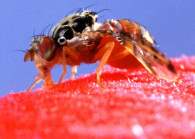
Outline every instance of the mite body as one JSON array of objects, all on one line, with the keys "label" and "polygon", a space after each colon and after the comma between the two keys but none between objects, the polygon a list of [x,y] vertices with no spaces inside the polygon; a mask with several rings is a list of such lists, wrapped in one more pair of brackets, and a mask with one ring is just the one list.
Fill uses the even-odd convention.
[{"label": "mite body", "polygon": [[[103,23],[96,23],[97,15],[93,12],[87,11],[83,11],[83,13],[79,13],[74,15],[69,16],[61,22],[54,27],[51,33],[51,36],[38,36],[39,39],[33,39],[31,47],[28,51],[25,56],[25,60],[34,60],[36,66],[39,71],[39,73],[37,77],[29,89],[32,89],[35,84],[42,79],[45,81],[45,86],[53,84],[50,72],[52,68],[55,64],[59,64],[63,65],[63,71],[58,82],[62,81],[66,73],[66,66],[68,65],[72,66],[72,78],[76,73],[76,67],[82,63],[90,64],[99,61],[99,65],[96,69],[96,77],[97,83],[101,83],[100,75],[103,67],[106,64],[119,68],[136,68],[143,67],[150,73],[156,75],[156,77],[162,78],[168,80],[174,80],[176,76],[176,72],[174,67],[169,59],[155,48],[155,42],[148,31],[144,27],[137,23],[126,19],[114,20],[109,20]],[[74,29],[72,25],[78,26],[81,24],[82,27],[80,31]],[[69,38],[67,37],[71,31],[73,35]],[[64,27],[64,22],[67,24]]]}]

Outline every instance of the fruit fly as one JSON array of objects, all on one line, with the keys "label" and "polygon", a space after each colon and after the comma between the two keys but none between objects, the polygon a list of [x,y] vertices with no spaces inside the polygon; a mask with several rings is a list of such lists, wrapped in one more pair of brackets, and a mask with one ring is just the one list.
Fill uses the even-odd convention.
[{"label": "fruit fly", "polygon": [[[63,71],[58,82],[62,81],[66,73],[66,66],[69,65],[72,67],[72,76],[76,75],[76,67],[82,63],[90,64],[99,61],[99,65],[96,69],[96,80],[98,84],[101,84],[101,72],[103,68],[106,64],[119,68],[136,68],[143,67],[150,73],[157,77],[165,79],[172,82],[176,77],[176,71],[173,65],[169,59],[163,54],[155,48],[155,41],[146,28],[136,22],[125,19],[115,20],[108,20],[103,23],[97,23],[97,16],[95,12],[87,11],[82,11],[81,13],[77,13],[67,17],[64,19],[52,29],[50,36],[38,36],[33,38],[31,47],[26,53],[24,59],[25,61],[30,60],[35,62],[35,66],[39,71],[39,73],[32,85],[31,84],[30,89],[32,89],[34,85],[43,79],[45,81],[44,85],[47,86],[52,85],[53,83],[50,72],[54,65],[59,64],[63,66]],[[78,28],[82,30],[79,31],[74,28]]]}]

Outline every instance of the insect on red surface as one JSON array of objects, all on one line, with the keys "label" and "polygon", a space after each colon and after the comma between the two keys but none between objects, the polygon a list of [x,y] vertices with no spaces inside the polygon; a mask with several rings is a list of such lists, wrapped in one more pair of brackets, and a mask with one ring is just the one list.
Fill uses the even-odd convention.
[{"label": "insect on red surface", "polygon": [[74,77],[77,71],[76,67],[82,63],[90,64],[99,61],[99,65],[96,69],[96,80],[98,84],[101,84],[101,79],[100,79],[102,68],[107,64],[119,68],[123,68],[127,69],[131,67],[138,68],[143,67],[150,73],[156,76],[156,77],[165,79],[169,81],[172,81],[176,79],[176,71],[170,60],[163,54],[155,48],[155,42],[153,38],[150,34],[144,27],[137,23],[126,19],[114,20],[108,20],[103,23],[97,23],[97,13],[87,10],[72,14],[66,17],[55,26],[51,32],[51,36],[35,36],[32,41],[31,47],[26,53],[24,59],[25,61],[30,60],[35,62],[35,65],[39,72],[33,83],[28,89],[32,89],[34,86],[36,84],[43,79],[46,87],[53,84],[50,72],[54,65],[59,64],[63,66],[63,71],[58,82],[62,81],[66,73],[66,66],[69,65],[72,67],[72,77]]}]

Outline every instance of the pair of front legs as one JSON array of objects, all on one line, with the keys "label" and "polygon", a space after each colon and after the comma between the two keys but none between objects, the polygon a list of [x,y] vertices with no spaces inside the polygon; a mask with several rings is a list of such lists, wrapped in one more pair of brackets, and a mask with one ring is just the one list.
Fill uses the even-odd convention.
[{"label": "pair of front legs", "polygon": [[[44,82],[43,86],[46,87],[50,86],[54,84],[52,79],[50,71],[48,69],[47,71],[43,69],[39,69],[39,73],[35,78],[35,79],[28,89],[26,90],[28,91],[32,90],[35,86],[37,84],[41,81],[44,80]],[[66,65],[63,65],[63,71],[59,78],[58,83],[61,83],[63,80],[66,74]],[[71,69],[71,79],[74,79],[77,73],[77,66],[73,66]]]},{"label": "pair of front legs", "polygon": [[38,67],[37,69],[39,70],[39,74],[35,77],[35,79],[28,89],[26,90],[28,91],[32,90],[36,84],[37,84],[41,81],[44,80],[45,81],[43,86],[49,86],[53,84],[52,77],[51,76],[50,69],[49,69],[46,67]]}]

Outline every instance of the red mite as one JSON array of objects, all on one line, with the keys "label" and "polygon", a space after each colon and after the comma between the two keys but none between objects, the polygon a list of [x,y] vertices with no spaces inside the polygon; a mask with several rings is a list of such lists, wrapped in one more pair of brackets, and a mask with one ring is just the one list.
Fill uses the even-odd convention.
[{"label": "red mite", "polygon": [[[88,26],[79,34],[73,30],[72,34],[72,38],[68,40],[62,35],[60,36],[57,32],[57,37],[47,36],[37,36],[33,38],[31,47],[26,53],[24,59],[25,61],[30,60],[35,62],[35,65],[39,72],[33,83],[28,89],[32,89],[34,86],[36,84],[43,79],[46,87],[53,84],[50,72],[54,65],[59,64],[63,66],[63,71],[58,82],[62,81],[66,73],[66,66],[69,65],[72,67],[72,77],[74,77],[76,73],[76,67],[82,63],[90,64],[99,61],[99,65],[96,69],[96,79],[98,84],[102,83],[101,82],[100,76],[105,63],[114,67],[127,69],[131,67],[138,68],[143,67],[150,73],[157,77],[172,81],[176,79],[176,71],[170,60],[166,56],[160,52],[155,48],[155,43],[153,39],[147,30],[142,26],[135,22],[124,19],[119,20],[109,20],[101,24],[95,23],[91,26],[97,26],[95,27]],[[62,32],[66,35],[66,31],[71,32],[68,28],[70,26],[65,26],[65,32]],[[57,26],[57,31],[61,29]],[[64,41],[65,39],[65,43],[61,43]],[[57,43],[60,42],[60,45]],[[56,31],[54,28],[54,32]]]}]

